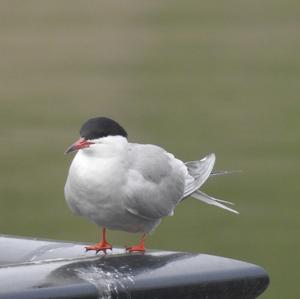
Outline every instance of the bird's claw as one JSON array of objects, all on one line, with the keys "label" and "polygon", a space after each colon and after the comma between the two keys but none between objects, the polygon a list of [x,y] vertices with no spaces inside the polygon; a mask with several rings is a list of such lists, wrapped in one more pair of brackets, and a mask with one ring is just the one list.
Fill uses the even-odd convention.
[{"label": "bird's claw", "polygon": [[126,247],[126,251],[133,252],[140,252],[144,253],[145,251],[145,239],[146,235],[144,234],[138,245],[130,246],[131,247]]},{"label": "bird's claw", "polygon": [[101,243],[103,242],[90,246],[86,246],[85,249],[86,253],[87,251],[91,251],[94,250],[96,254],[101,251],[103,251],[105,255],[107,250],[112,250],[112,245],[106,242],[107,243]]},{"label": "bird's claw", "polygon": [[125,251],[132,252],[140,252],[144,253],[145,251],[145,247],[142,245],[135,245],[137,246],[132,246],[124,248],[127,250]]}]

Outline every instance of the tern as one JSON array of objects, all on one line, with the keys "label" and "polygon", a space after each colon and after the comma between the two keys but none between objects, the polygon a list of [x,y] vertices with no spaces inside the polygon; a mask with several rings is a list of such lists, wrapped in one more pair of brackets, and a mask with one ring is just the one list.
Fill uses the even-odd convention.
[{"label": "tern", "polygon": [[142,238],[138,245],[125,248],[130,252],[145,252],[145,236],[153,231],[161,222],[163,217],[173,215],[175,207],[186,198],[190,196],[209,204],[225,209],[234,213],[239,213],[225,205],[233,203],[214,198],[199,190],[209,176],[229,173],[225,172],[213,172],[215,160],[215,154],[211,153],[200,160],[188,162],[183,162],[159,146],[150,144],[129,143],[127,132],[118,122],[106,117],[97,117],[87,120],[80,129],[80,138],[67,149],[65,153],[77,152],[71,164],[65,186],[64,191],[67,204],[73,213],[87,218],[93,223],[102,228],[102,240],[95,245],[84,247],[88,250],[101,251],[112,250],[112,245],[106,240],[106,229],[126,231],[132,233],[142,233]]}]

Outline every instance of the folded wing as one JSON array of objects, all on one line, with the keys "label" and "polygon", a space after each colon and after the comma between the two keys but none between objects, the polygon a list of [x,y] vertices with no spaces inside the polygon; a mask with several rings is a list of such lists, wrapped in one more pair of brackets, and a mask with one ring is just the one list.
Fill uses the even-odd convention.
[{"label": "folded wing", "polygon": [[[128,212],[144,219],[159,219],[168,215],[172,215],[175,207],[180,201],[184,192],[187,169],[185,164],[163,149],[157,146],[153,145],[131,144],[128,161],[133,161],[129,168],[128,179],[128,183],[125,188],[125,192],[127,196],[126,207]],[[133,155],[134,159],[129,157]]]}]

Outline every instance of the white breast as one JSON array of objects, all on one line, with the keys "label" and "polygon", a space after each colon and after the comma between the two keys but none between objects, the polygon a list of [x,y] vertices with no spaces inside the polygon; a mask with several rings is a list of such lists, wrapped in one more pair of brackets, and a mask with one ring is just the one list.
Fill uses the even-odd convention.
[{"label": "white breast", "polygon": [[[112,209],[115,204],[114,198],[119,192],[125,178],[124,175],[120,174],[120,164],[117,158],[91,158],[82,151],[79,151],[73,161],[71,165],[67,181],[65,187],[65,194],[66,200],[71,210],[80,215],[88,217],[93,221],[97,218],[99,218],[99,214],[104,212],[107,214],[109,209]],[[120,175],[116,175],[118,172]]]}]

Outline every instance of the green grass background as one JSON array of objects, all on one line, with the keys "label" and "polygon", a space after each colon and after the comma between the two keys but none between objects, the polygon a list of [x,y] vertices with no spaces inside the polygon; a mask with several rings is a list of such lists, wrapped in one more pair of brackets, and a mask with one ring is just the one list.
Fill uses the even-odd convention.
[{"label": "green grass background", "polygon": [[[241,169],[244,173],[210,179],[204,188],[208,193],[220,198],[234,201],[241,214],[237,216],[190,199],[178,206],[174,217],[168,217],[148,240],[148,248],[201,252],[231,257],[256,263],[264,267],[270,274],[271,284],[268,290],[261,298],[299,298],[299,192],[299,151],[300,33],[299,2],[290,0],[216,1],[144,1],[139,0],[117,1],[43,1],[0,1],[0,233],[17,235],[91,242],[98,240],[99,233],[96,228],[85,220],[72,215],[64,202],[63,187],[72,156],[63,156],[64,149],[77,138],[80,125],[89,117],[101,115],[113,117],[126,127],[131,141],[159,144],[183,160],[197,159],[209,152],[215,152],[217,156],[216,169]],[[134,243],[139,237],[119,232],[108,232],[111,243],[120,245]]]}]

